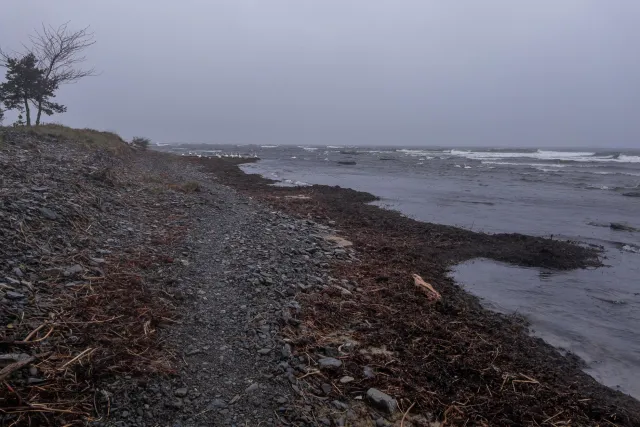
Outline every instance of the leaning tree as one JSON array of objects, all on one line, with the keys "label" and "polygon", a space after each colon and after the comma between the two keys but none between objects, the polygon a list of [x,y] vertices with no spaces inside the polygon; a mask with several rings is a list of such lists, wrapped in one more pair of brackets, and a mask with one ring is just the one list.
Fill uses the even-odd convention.
[{"label": "leaning tree", "polygon": [[[64,84],[74,83],[83,78],[97,74],[94,68],[83,68],[82,64],[86,61],[85,50],[95,44],[94,33],[87,27],[77,30],[70,30],[68,22],[57,27],[42,25],[42,28],[30,36],[31,46],[23,45],[27,54],[33,54],[37,61],[37,67],[43,71],[43,76],[53,87],[57,88]],[[44,97],[33,101],[33,105],[36,109],[36,125],[40,124],[42,113],[49,114],[56,112]],[[0,50],[0,60],[5,67],[8,63],[8,59],[16,58],[16,54]]]}]

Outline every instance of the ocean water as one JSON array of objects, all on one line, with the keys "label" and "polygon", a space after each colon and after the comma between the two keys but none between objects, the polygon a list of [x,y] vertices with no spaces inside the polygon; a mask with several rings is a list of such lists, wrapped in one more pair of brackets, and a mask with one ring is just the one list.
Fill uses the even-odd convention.
[{"label": "ocean water", "polygon": [[533,333],[562,350],[572,352],[586,361],[585,371],[604,384],[640,399],[640,232],[614,230],[609,224],[620,223],[640,229],[640,196],[640,176],[640,151],[547,149],[381,148],[330,146],[171,146],[172,151],[205,155],[256,155],[262,160],[242,167],[248,173],[257,173],[277,181],[277,185],[302,185],[317,184],[338,185],[372,193],[380,197],[378,204],[418,220],[453,225],[484,232],[513,232],[573,240],[605,247],[605,268],[560,272],[510,266],[487,260],[473,260],[457,266],[451,273],[458,283],[480,298],[488,308],[505,313],[518,312],[530,321]]}]

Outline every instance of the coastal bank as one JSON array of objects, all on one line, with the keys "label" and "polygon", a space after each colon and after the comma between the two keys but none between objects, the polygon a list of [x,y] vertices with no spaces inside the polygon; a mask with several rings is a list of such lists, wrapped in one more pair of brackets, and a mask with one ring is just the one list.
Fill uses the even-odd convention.
[{"label": "coastal bank", "polygon": [[[244,159],[180,157],[158,152],[134,150],[114,134],[46,125],[32,130],[0,129],[0,200],[2,323],[3,390],[0,399],[3,425],[81,424],[106,425],[391,425],[408,426],[461,425],[640,425],[640,402],[601,385],[581,371],[581,362],[528,335],[525,319],[489,312],[451,280],[447,271],[457,263],[481,257],[523,266],[569,269],[599,266],[598,249],[566,242],[514,234],[483,234],[449,226],[419,222],[369,204],[373,195],[337,187],[319,186],[282,188],[257,175],[247,175],[237,167]],[[438,299],[415,284],[415,273],[435,289]]]}]

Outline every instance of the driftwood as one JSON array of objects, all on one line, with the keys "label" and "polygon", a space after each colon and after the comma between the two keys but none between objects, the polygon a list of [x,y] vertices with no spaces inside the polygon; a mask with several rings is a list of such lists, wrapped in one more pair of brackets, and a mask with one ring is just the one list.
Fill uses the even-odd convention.
[{"label": "driftwood", "polygon": [[437,301],[442,298],[439,292],[435,290],[435,288],[430,284],[426,282],[417,274],[413,274],[414,283],[420,290],[424,292],[427,297],[430,301]]},{"label": "driftwood", "polygon": [[36,359],[32,356],[28,356],[6,366],[0,370],[0,381],[2,381],[6,378],[13,372],[27,365]]}]

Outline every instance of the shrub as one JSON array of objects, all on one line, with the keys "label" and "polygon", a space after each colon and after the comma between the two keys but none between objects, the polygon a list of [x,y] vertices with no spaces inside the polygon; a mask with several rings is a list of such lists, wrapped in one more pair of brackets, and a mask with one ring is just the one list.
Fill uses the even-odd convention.
[{"label": "shrub", "polygon": [[150,138],[140,137],[137,136],[132,138],[131,144],[133,147],[145,150],[147,149],[151,142]]}]

